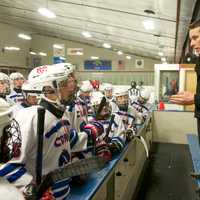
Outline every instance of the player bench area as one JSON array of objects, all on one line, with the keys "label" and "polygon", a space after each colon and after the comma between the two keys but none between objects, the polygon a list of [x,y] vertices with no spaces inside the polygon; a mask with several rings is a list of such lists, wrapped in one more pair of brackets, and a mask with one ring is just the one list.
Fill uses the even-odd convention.
[{"label": "player bench area", "polygon": [[[122,153],[115,157],[99,172],[88,175],[86,183],[80,186],[72,186],[70,194],[66,200],[85,200],[94,199],[98,200],[103,199],[115,200],[120,199],[127,199],[125,200],[131,199],[135,192],[137,187],[138,181],[142,173],[143,168],[147,159],[148,154],[145,149],[144,146],[138,137],[135,137],[125,148]],[[143,137],[146,142],[148,151],[150,150],[152,140],[151,119],[151,113],[149,117],[146,121],[142,126],[138,127],[138,135]]]}]

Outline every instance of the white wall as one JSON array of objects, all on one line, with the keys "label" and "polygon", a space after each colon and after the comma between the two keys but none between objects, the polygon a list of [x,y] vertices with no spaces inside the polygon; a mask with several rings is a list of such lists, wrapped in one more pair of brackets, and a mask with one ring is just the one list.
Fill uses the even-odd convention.
[{"label": "white wall", "polygon": [[[0,23],[0,64],[3,65],[7,65],[18,66],[22,67],[26,66],[26,61],[30,46],[31,45],[30,41],[20,39],[17,35],[18,35],[18,33],[22,32],[22,30],[12,26]],[[18,51],[8,51],[2,52],[2,48],[6,46],[16,46],[20,48],[22,50]]]},{"label": "white wall", "polygon": [[[125,71],[133,71],[137,70],[142,71],[153,71],[154,69],[154,64],[156,63],[160,63],[160,61],[141,57],[131,56],[134,58],[130,60],[126,60],[125,55],[118,56],[117,53],[103,48],[99,48],[79,43],[69,41],[56,38],[39,35],[33,35],[33,38],[31,42],[31,47],[33,51],[38,51],[36,52],[42,51],[47,53],[48,55],[47,57],[43,57],[42,60],[43,64],[50,64],[54,61],[52,60],[53,56],[53,44],[57,43],[64,44],[66,49],[69,48],[83,48],[84,50],[84,55],[82,56],[74,55],[72,56],[66,55],[67,61],[71,62],[77,66],[79,71],[80,71],[84,70],[83,66],[84,62],[84,60],[90,59],[90,56],[97,56],[101,59],[105,59],[112,60],[112,70],[118,70],[117,67],[118,60],[124,60],[125,62]],[[144,67],[143,69],[139,69],[135,68],[135,59],[144,59]],[[67,50],[64,52],[67,53]]]},{"label": "white wall", "polygon": [[[99,48],[87,45],[80,43],[74,42],[52,37],[44,36],[36,34],[31,34],[33,40],[29,41],[18,38],[18,33],[22,32],[27,33],[17,27],[1,23],[0,24],[0,38],[1,36],[0,45],[0,67],[7,66],[16,66],[12,69],[23,72],[23,74],[27,74],[31,67],[34,59],[38,57],[41,59],[41,64],[53,64],[53,44],[58,43],[65,44],[65,54],[67,54],[67,48],[83,48],[84,52],[84,56],[78,56],[76,55],[72,56],[66,55],[67,61],[72,63],[76,65],[79,72],[79,77],[82,77],[84,79],[90,79],[92,78],[97,79],[100,77],[101,81],[106,81],[107,83],[110,79],[112,83],[117,84],[129,84],[132,80],[139,81],[143,81],[147,85],[152,85],[153,79],[154,64],[160,62],[159,60],[155,60],[141,57],[132,56],[132,60],[127,60],[124,55],[119,56],[117,53],[103,48]],[[84,60],[88,60],[92,56],[97,56],[101,59],[106,59],[112,61],[112,70],[102,72],[103,75],[100,74],[84,71]],[[2,48],[6,46],[15,46],[20,47],[20,51],[9,51],[1,52]],[[139,69],[135,68],[135,59],[144,59],[144,68]],[[38,56],[33,56],[28,53],[30,49],[36,52],[43,52],[47,53],[47,57]],[[118,68],[118,60],[125,60],[125,68],[120,70]],[[15,67],[22,67],[25,69],[20,69]],[[93,73],[96,76],[92,76]]]},{"label": "white wall", "polygon": [[154,111],[153,114],[153,141],[160,142],[168,143],[172,143],[187,144],[187,134],[197,134],[197,123],[193,112],[183,112],[163,111]]}]

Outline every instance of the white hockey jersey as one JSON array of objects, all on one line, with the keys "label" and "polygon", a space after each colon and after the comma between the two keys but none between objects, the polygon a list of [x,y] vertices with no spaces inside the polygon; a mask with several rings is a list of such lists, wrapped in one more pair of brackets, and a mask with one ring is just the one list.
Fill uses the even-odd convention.
[{"label": "white hockey jersey", "polygon": [[145,105],[141,104],[137,99],[135,102],[134,100],[131,104],[131,107],[132,105],[134,109],[135,108],[138,112],[142,114],[143,119],[146,120],[146,119],[149,114],[149,108]]},{"label": "white hockey jersey", "polygon": [[9,95],[6,96],[7,101],[10,102],[16,103],[20,103],[24,101],[24,97],[21,90],[18,90],[14,88]]},{"label": "white hockey jersey", "polygon": [[126,111],[120,111],[120,110],[116,112],[120,117],[121,115],[121,118],[124,124],[126,130],[127,129],[132,129],[134,135],[135,134],[137,133],[137,129],[136,125],[139,124],[141,124],[143,122],[143,118],[141,114],[132,107],[130,106],[128,106],[128,110]]},{"label": "white hockey jersey", "polygon": [[[111,142],[117,146],[119,151],[122,151],[126,144],[126,137],[123,132],[125,129],[125,127],[121,117],[116,113],[114,113],[114,119],[112,123],[110,118],[106,120],[98,120],[98,122],[102,123],[104,128],[104,133],[100,136],[97,138],[100,140],[106,139],[105,138],[106,135],[110,138]],[[111,122],[111,128],[109,133],[107,133],[108,128],[110,124]],[[94,117],[92,121],[95,121]]]},{"label": "white hockey jersey", "polygon": [[[40,104],[46,108],[45,116],[44,131],[42,163],[42,176],[54,170],[67,164],[71,161],[71,146],[77,145],[83,147],[87,146],[87,133],[82,139],[78,138],[77,132],[71,129],[71,125],[68,119],[64,116],[62,111],[58,109],[46,100],[42,99]],[[37,120],[38,116],[37,112],[38,106],[33,106],[28,108],[24,109],[17,113],[16,119],[19,124],[21,132],[22,141],[21,148],[21,153],[19,157],[14,159],[3,165],[0,169],[0,177],[6,177],[9,182],[14,183],[18,187],[22,188],[27,185],[33,180],[34,181],[36,177],[35,171],[36,167],[36,163],[37,135]],[[69,183],[70,179],[68,178],[53,184],[53,193],[56,199],[64,199],[68,194],[70,190]],[[81,142],[81,145],[76,144]]]}]

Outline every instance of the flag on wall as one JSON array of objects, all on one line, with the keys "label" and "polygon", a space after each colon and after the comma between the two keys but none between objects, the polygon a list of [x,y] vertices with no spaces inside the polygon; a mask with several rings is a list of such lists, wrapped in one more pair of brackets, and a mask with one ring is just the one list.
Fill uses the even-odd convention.
[{"label": "flag on wall", "polygon": [[125,68],[125,61],[123,60],[118,60],[118,67],[117,65],[118,69],[119,70],[124,70]]}]

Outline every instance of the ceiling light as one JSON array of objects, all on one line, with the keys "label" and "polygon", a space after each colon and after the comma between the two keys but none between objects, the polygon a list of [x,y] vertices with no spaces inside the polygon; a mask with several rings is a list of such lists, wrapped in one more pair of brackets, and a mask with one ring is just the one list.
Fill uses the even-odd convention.
[{"label": "ceiling light", "polygon": [[117,53],[118,55],[122,55],[123,53],[120,49]]},{"label": "ceiling light", "polygon": [[32,55],[36,55],[36,52],[30,51],[29,53]]},{"label": "ceiling light", "polygon": [[96,60],[100,58],[96,56],[91,56],[92,61],[93,60]]},{"label": "ceiling light", "polygon": [[3,50],[9,50],[13,51],[11,50],[15,51],[19,51],[21,49],[18,47],[11,47],[13,46],[9,47],[7,46],[3,48],[5,49]]},{"label": "ceiling light", "polygon": [[162,57],[161,60],[162,62],[166,62],[166,58],[164,57]]},{"label": "ceiling light", "polygon": [[150,20],[145,20],[144,19],[143,24],[146,30],[154,30],[155,28],[155,26],[154,21]]},{"label": "ceiling light", "polygon": [[83,55],[83,52],[78,51],[77,50],[76,55]]},{"label": "ceiling light", "polygon": [[31,36],[21,33],[19,33],[18,36],[19,38],[27,40],[31,40],[32,39]]},{"label": "ceiling light", "polygon": [[47,56],[47,53],[41,52],[39,52],[39,55],[43,56]]},{"label": "ceiling light", "polygon": [[61,59],[59,60],[66,60],[66,58],[62,56],[58,57]]},{"label": "ceiling light", "polygon": [[86,38],[91,38],[92,36],[90,32],[86,31],[82,31],[82,35]]},{"label": "ceiling light", "polygon": [[130,57],[132,56],[128,55],[127,54],[126,59],[130,60],[132,58]]},{"label": "ceiling light", "polygon": [[111,48],[111,44],[107,43],[103,43],[103,45],[101,45],[105,48]]},{"label": "ceiling light", "polygon": [[63,46],[62,46],[58,44],[54,44],[53,47],[57,49],[63,49]]},{"label": "ceiling light", "polygon": [[56,18],[56,17],[55,13],[48,9],[43,7],[44,8],[39,8],[38,11],[40,14],[48,18]]},{"label": "ceiling light", "polygon": [[158,53],[159,56],[163,56],[165,54],[162,52],[158,52]]}]

